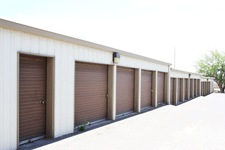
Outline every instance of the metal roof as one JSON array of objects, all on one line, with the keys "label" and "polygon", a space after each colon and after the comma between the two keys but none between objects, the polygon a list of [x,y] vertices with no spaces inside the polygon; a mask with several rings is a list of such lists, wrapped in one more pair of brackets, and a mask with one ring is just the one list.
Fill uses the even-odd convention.
[{"label": "metal roof", "polygon": [[121,54],[137,58],[153,62],[165,65],[172,65],[169,63],[165,62],[154,59],[139,55],[128,52],[113,48],[105,46],[91,42],[68,36],[52,32],[44,30],[29,26],[6,20],[2,19],[0,19],[0,27],[7,28],[24,32],[32,33],[41,36],[43,36],[56,39],[78,44],[95,48],[112,52],[117,52]]}]

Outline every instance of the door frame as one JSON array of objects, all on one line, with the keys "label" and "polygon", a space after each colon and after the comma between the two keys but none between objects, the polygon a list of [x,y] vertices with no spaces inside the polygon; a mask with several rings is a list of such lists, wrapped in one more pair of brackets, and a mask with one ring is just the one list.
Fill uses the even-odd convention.
[{"label": "door frame", "polygon": [[[33,54],[31,53],[17,52],[17,146],[18,148],[20,144],[19,137],[19,83],[20,75],[19,77],[20,63],[20,54],[32,55],[35,56],[46,57],[47,59],[47,72],[46,91],[46,100],[48,100],[48,102],[46,104],[46,137],[49,138],[54,138],[55,136],[54,132],[55,130],[55,126],[54,122],[55,118],[54,116],[55,108],[55,96],[54,98],[55,92],[55,57],[43,55]],[[29,140],[24,140],[27,141]]]}]

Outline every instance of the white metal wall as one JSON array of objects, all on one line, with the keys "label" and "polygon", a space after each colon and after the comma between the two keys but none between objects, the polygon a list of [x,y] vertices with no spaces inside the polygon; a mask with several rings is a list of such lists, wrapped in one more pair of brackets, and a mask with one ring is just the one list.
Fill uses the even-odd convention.
[{"label": "white metal wall", "polygon": [[193,79],[201,79],[201,75],[194,74],[190,73],[191,74],[190,78]]},{"label": "white metal wall", "polygon": [[[112,52],[92,48],[71,43],[48,38],[13,30],[2,28],[0,26],[0,149],[17,149],[17,104],[18,106],[17,99],[17,63],[18,61],[17,56],[18,52],[38,55],[50,57],[55,57],[55,115],[55,137],[67,134],[73,132],[74,126],[74,82],[75,64],[75,60],[80,61],[108,64],[112,64]],[[122,56],[120,65],[129,67],[146,69],[149,70],[156,70],[164,72],[168,72],[168,65],[163,65],[143,60],[128,56]]]},{"label": "white metal wall", "polygon": [[175,78],[189,78],[189,73],[181,72],[173,70],[171,70],[170,73],[170,77]]},{"label": "white metal wall", "polygon": [[151,62],[143,60],[128,56],[122,55],[121,54],[120,64],[119,62],[118,66],[124,66],[134,68],[140,68],[146,70],[150,70],[157,71],[155,70],[162,72],[168,72],[168,65],[164,65]]}]

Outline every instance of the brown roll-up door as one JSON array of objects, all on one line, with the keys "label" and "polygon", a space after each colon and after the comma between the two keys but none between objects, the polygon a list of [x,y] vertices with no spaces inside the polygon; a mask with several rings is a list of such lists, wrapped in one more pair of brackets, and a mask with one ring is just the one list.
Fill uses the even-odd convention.
[{"label": "brown roll-up door", "polygon": [[209,81],[208,85],[209,91],[208,89],[208,94],[210,94],[210,83]]},{"label": "brown roll-up door", "polygon": [[205,82],[203,82],[203,94],[205,97]]},{"label": "brown roll-up door", "polygon": [[84,120],[91,122],[106,118],[107,116],[107,102],[108,82],[108,69],[107,65],[103,65],[87,63],[76,62],[75,65],[75,126],[79,125],[84,123]]},{"label": "brown roll-up door", "polygon": [[195,82],[198,80],[194,79],[193,78],[194,82],[194,97],[198,96],[197,95],[196,91],[196,87],[197,83]]},{"label": "brown roll-up door", "polygon": [[134,69],[125,68],[121,67],[118,67],[117,70],[117,83],[116,98],[117,96],[116,105],[116,114],[119,114],[130,111],[133,111],[134,107],[134,79],[135,81],[134,73]]},{"label": "brown roll-up door", "polygon": [[20,54],[19,75],[19,141],[22,141],[45,135],[46,133],[46,109],[45,102],[43,105],[41,102],[46,100],[46,82],[47,68],[46,63],[47,59],[43,57],[24,55]]},{"label": "brown roll-up door", "polygon": [[203,82],[204,90],[204,97],[206,94],[206,82]]},{"label": "brown roll-up door", "polygon": [[188,79],[185,79],[185,96],[184,96],[187,101],[188,99]]},{"label": "brown roll-up door", "polygon": [[204,89],[203,82],[201,82],[201,94],[203,97],[203,91]]},{"label": "brown roll-up door", "polygon": [[160,102],[164,102],[164,93],[165,79],[165,73],[159,72],[158,73],[158,86],[157,91],[158,89],[157,94],[158,92],[157,97],[158,104]]},{"label": "brown roll-up door", "polygon": [[178,90],[177,97],[177,101],[181,101],[181,80],[182,79],[178,78]]},{"label": "brown roll-up door", "polygon": [[170,81],[170,103],[173,103],[174,101],[174,78],[171,78]]},{"label": "brown roll-up door", "polygon": [[210,93],[210,82],[207,83],[208,87],[207,85],[208,89],[207,95],[208,94]]},{"label": "brown roll-up door", "polygon": [[199,96],[199,79],[197,79],[196,83],[197,81],[197,96]]},{"label": "brown roll-up door", "polygon": [[143,107],[150,106],[151,104],[152,98],[152,94],[151,89],[152,91],[152,72],[150,71],[146,71],[142,70],[141,77],[142,82],[141,83],[141,107]]},{"label": "brown roll-up door", "polygon": [[190,95],[191,99],[192,97],[193,89],[192,91],[193,87],[193,79],[190,79]]}]

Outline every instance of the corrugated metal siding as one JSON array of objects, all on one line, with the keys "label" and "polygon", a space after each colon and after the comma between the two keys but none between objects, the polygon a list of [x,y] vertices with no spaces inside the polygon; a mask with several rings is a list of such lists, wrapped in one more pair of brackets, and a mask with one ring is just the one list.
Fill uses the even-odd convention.
[{"label": "corrugated metal siding", "polygon": [[177,78],[188,78],[189,77],[189,73],[181,72],[173,70],[171,70],[170,73],[170,77]]},{"label": "corrugated metal siding", "polygon": [[163,72],[168,72],[168,66],[164,65],[151,62],[143,60],[128,56],[122,55],[121,56],[119,66],[121,66],[133,68],[140,68],[141,66],[141,69],[146,70],[157,70]]},{"label": "corrugated metal siding", "polygon": [[40,37],[30,34],[0,28],[1,42],[1,47],[0,51],[1,55],[0,64],[1,71],[0,76],[1,76],[0,95],[0,120],[1,118],[0,125],[1,134],[0,139],[0,149],[16,149],[17,137],[17,52],[33,53],[41,55],[50,56],[55,56],[56,69],[55,70],[55,136],[57,137],[69,133],[73,132],[74,124],[74,116],[73,114],[74,110],[73,106],[74,106],[74,55],[70,55],[74,52],[69,49],[69,43],[65,43],[60,41],[52,40],[44,37]]},{"label": "corrugated metal siding", "polygon": [[[78,45],[62,41],[23,32],[0,28],[0,55],[1,59],[0,68],[0,118],[0,126],[1,133],[0,140],[0,149],[7,148],[15,149],[17,141],[17,52],[24,53],[33,54],[51,57],[55,57],[55,110],[55,122],[55,137],[56,137],[73,132],[74,124],[74,76],[75,60],[80,61],[108,64],[112,64],[112,53],[102,50],[92,48],[85,46]],[[137,68],[143,65],[142,69],[163,71],[164,72],[168,72],[168,66],[150,62],[132,57],[121,55],[121,61],[120,65],[130,67]]]},{"label": "corrugated metal siding", "polygon": [[190,73],[191,74],[190,78],[193,79],[201,79],[201,75],[194,74]]},{"label": "corrugated metal siding", "polygon": [[14,137],[17,136],[17,75],[16,77],[17,71],[17,54],[14,48],[14,44],[10,44],[15,42],[14,32],[0,28],[1,41],[0,48],[0,62],[1,60],[0,67],[0,83],[1,81],[0,90],[0,120],[1,118],[0,125],[0,132],[1,130],[0,137],[0,149],[15,149],[16,147],[16,143],[17,139]]}]

